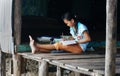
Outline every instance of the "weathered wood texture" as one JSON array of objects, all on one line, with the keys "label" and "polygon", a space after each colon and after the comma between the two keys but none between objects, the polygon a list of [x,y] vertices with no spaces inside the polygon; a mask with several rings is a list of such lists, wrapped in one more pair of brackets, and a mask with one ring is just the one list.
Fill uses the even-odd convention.
[{"label": "weathered wood texture", "polygon": [[76,72],[75,71],[75,76],[81,76],[80,73]]},{"label": "weathered wood texture", "polygon": [[45,61],[41,61],[43,62],[39,62],[39,74],[38,72],[39,76],[48,76],[48,63]]},{"label": "weathered wood texture", "polygon": [[13,57],[13,72],[14,76],[21,76],[21,64],[22,66],[21,62],[22,64],[21,60],[21,56],[17,55],[19,54],[14,54],[12,55]]},{"label": "weathered wood texture", "polygon": [[56,76],[63,76],[62,73],[62,68],[58,66],[57,65],[57,69]]},{"label": "weathered wood texture", "polygon": [[115,76],[115,65],[116,67],[115,63],[116,49],[117,34],[117,0],[106,0],[106,13],[107,11],[106,18],[106,57],[105,62],[106,60],[105,67],[105,76]]},{"label": "weathered wood texture", "polygon": [[21,0],[14,0],[14,43],[17,47],[21,42]]},{"label": "weathered wood texture", "polygon": [[0,76],[6,76],[6,65],[5,60],[6,62],[5,53],[2,52],[0,48]]},{"label": "weathered wood texture", "polygon": [[21,76],[21,57],[17,54],[16,54],[18,49],[18,45],[20,45],[21,41],[21,0],[14,0],[14,41],[15,49],[13,55],[13,72],[14,76]]},{"label": "weathered wood texture", "polygon": [[[54,65],[60,67],[59,69],[58,67],[58,72],[60,75],[60,68],[68,69],[75,72],[82,73],[80,74],[93,75],[91,76],[98,75],[96,76],[100,75],[101,76],[105,74],[105,55],[91,54],[84,54],[86,55],[79,54],[63,53],[56,54],[44,53],[37,54],[27,53],[17,53],[20,55],[24,58],[35,60],[39,62],[45,61],[52,65]],[[120,68],[119,69],[120,65],[120,57],[119,53],[116,57],[116,74],[119,74]],[[58,73],[57,75],[59,76]],[[78,75],[77,73],[76,75]]]}]

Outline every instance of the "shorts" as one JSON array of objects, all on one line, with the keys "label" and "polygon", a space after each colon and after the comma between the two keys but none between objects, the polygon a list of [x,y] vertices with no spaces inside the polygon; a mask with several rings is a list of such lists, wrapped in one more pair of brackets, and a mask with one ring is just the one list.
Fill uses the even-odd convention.
[{"label": "shorts", "polygon": [[73,53],[82,53],[83,51],[81,47],[80,48],[79,44],[67,45],[62,45],[62,44],[58,42],[54,44],[56,50],[63,50]]}]

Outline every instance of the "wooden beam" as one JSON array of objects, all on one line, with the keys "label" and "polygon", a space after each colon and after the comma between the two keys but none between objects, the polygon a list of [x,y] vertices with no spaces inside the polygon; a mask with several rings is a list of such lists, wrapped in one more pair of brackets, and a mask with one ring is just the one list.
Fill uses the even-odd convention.
[{"label": "wooden beam", "polygon": [[21,0],[14,0],[14,42],[17,47],[21,42]]},{"label": "wooden beam", "polygon": [[12,57],[13,55],[13,72],[14,76],[21,76],[21,62],[22,64],[21,60],[21,56],[17,54],[13,54]]},{"label": "wooden beam", "polygon": [[5,53],[2,52],[0,48],[0,76],[6,76],[6,65],[5,60],[6,62]]},{"label": "wooden beam", "polygon": [[57,69],[56,76],[62,76],[62,68],[58,66],[57,65]]},{"label": "wooden beam", "polygon": [[21,0],[14,0],[14,41],[15,47],[13,55],[13,72],[14,76],[21,76],[21,57],[17,54],[18,48],[18,46],[21,42]]},{"label": "wooden beam", "polygon": [[117,0],[106,0],[106,54],[105,58],[106,56],[105,61],[105,76],[115,76],[115,61],[116,51],[116,47],[117,33]]},{"label": "wooden beam", "polygon": [[48,63],[46,61],[43,61],[39,62],[39,73],[38,71],[39,76],[48,76]]}]

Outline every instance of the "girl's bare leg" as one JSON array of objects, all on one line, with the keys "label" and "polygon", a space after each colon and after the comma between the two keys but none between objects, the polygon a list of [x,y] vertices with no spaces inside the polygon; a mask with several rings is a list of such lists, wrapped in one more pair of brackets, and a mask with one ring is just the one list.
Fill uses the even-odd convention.
[{"label": "girl's bare leg", "polygon": [[55,50],[55,46],[52,44],[36,44],[37,48],[42,49],[51,50],[49,51],[54,50]]},{"label": "girl's bare leg", "polygon": [[33,37],[29,36],[30,42],[30,46],[33,54],[34,53],[39,51],[42,52],[49,52],[55,49],[55,48],[53,44],[39,44],[35,43],[35,41],[31,38]]},{"label": "girl's bare leg", "polygon": [[[65,50],[72,53],[82,53],[83,52],[81,47],[78,45],[77,46],[75,45],[64,46],[59,43],[53,44],[39,44],[35,43],[35,41],[31,38],[33,37],[29,36],[30,40],[30,46],[32,50],[32,53],[41,52],[49,52],[56,49],[59,50],[57,49]],[[59,46],[61,48],[56,47]],[[56,45],[57,45],[58,46],[56,46]]]},{"label": "girl's bare leg", "polygon": [[38,51],[35,51],[41,53],[41,52],[44,53],[50,53],[50,50],[46,49],[42,49],[38,48]]}]

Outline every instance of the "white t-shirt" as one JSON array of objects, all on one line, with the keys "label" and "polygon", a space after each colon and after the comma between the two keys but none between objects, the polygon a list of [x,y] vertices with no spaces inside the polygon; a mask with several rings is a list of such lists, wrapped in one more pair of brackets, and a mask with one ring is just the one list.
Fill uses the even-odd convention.
[{"label": "white t-shirt", "polygon": [[[81,40],[85,38],[83,32],[87,30],[88,32],[88,28],[83,24],[79,22],[78,22],[76,26],[77,26],[77,31],[75,33],[75,29],[72,27],[70,27],[70,33],[76,41]],[[83,50],[84,52],[86,50],[87,46],[89,43],[90,42],[86,42],[86,43],[79,44]]]}]

